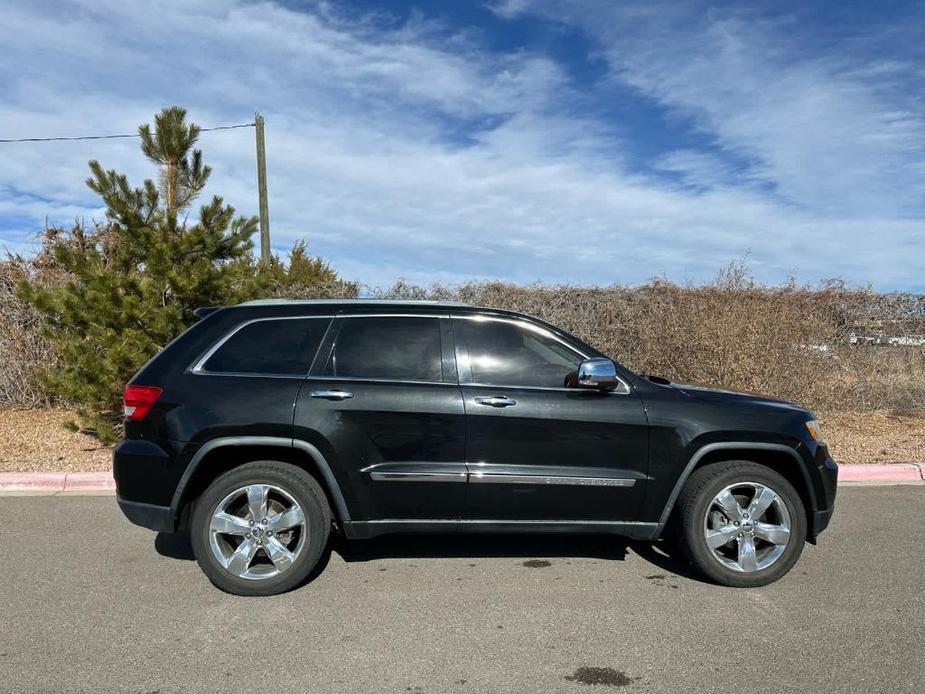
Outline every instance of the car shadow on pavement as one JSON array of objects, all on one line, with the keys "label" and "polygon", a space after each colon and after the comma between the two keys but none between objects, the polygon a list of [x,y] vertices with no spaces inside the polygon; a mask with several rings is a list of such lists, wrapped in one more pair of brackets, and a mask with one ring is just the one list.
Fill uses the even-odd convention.
[{"label": "car shadow on pavement", "polygon": [[633,552],[654,566],[668,573],[702,583],[713,584],[706,577],[697,572],[691,564],[682,556],[680,551],[668,542],[661,540],[653,542],[632,541],[629,545]]},{"label": "car shadow on pavement", "polygon": [[194,560],[195,558],[188,533],[177,533],[157,532],[154,545],[158,554],[170,558],[184,560]]},{"label": "car shadow on pavement", "polygon": [[537,535],[419,534],[398,534],[383,536],[367,540],[349,541],[340,535],[333,536],[331,549],[348,562],[361,562],[392,558],[552,558],[599,559],[611,561],[624,561],[629,549],[659,570],[699,581],[705,580],[666,541],[643,542],[605,535]]},{"label": "car shadow on pavement", "polygon": [[707,582],[669,543],[662,541],[644,542],[606,535],[527,535],[405,534],[387,535],[367,540],[349,541],[339,534],[332,536],[331,551],[337,553],[345,562],[363,562],[383,559],[434,558],[520,558],[534,561],[524,564],[531,566],[547,566],[548,562],[536,561],[535,558],[598,559],[612,561],[624,561],[629,549],[660,571],[699,582]]},{"label": "car shadow on pavement", "polygon": [[[323,571],[332,553],[336,553],[346,562],[364,562],[384,559],[435,558],[518,558],[530,560],[539,557],[549,558],[594,559],[613,561],[624,561],[629,549],[661,571],[700,582],[707,582],[666,541],[643,542],[605,535],[519,535],[412,534],[387,535],[365,540],[347,540],[341,533],[333,533],[329,546],[309,580]],[[164,557],[181,560],[195,560],[188,534],[159,532],[155,539],[155,550]]]},{"label": "car shadow on pavement", "polygon": [[332,550],[348,562],[360,562],[390,558],[497,558],[501,557],[520,558],[548,557],[590,558],[622,561],[626,555],[627,541],[620,538],[588,535],[493,535],[442,534],[405,534],[387,535],[365,540],[349,541],[341,535],[332,536]]}]

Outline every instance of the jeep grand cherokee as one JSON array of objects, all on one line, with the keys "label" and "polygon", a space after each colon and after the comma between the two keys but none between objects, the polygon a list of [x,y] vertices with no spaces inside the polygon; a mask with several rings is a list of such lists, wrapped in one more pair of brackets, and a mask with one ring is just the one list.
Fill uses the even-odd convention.
[{"label": "jeep grand cherokee", "polygon": [[320,560],[333,526],[350,540],[397,532],[601,532],[650,541],[672,532],[691,562],[713,581],[739,587],[765,585],[783,576],[828,523],[834,506],[837,470],[810,411],[776,399],[677,384],[632,372],[575,337],[540,320],[512,312],[450,303],[379,301],[259,301],[197,312],[199,320],[140,370],[125,389],[125,437],[113,453],[119,505],[131,522],[160,531],[188,530],[199,566],[217,587],[236,594],[268,596],[301,584]]}]

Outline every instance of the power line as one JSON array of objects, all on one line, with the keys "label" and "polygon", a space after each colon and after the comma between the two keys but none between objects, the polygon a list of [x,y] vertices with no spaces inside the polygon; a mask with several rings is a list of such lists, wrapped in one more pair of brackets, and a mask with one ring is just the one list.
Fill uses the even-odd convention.
[{"label": "power line", "polygon": [[[98,140],[128,138],[135,138],[140,136],[136,133],[131,134],[116,134],[84,136],[56,137],[42,137],[10,139],[0,139],[0,143],[38,142],[59,141]],[[249,123],[201,128],[201,132],[210,131],[228,130],[249,127],[254,127],[256,123]]]}]

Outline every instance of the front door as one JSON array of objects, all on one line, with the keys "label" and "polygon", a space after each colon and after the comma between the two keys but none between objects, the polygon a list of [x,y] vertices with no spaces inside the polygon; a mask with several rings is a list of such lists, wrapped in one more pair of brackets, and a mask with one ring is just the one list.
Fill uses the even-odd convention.
[{"label": "front door", "polygon": [[309,377],[301,388],[295,418],[295,436],[316,445],[328,460],[345,494],[352,521],[386,522],[397,519],[455,521],[462,515],[466,486],[464,409],[456,378],[453,356],[446,336],[448,319],[430,315],[341,315],[335,321]]},{"label": "front door", "polygon": [[467,420],[467,462],[470,480],[465,517],[467,521],[497,520],[520,521],[634,521],[645,492],[648,450],[647,420],[641,401],[628,385],[611,393],[565,387],[565,380],[585,356],[574,346],[536,323],[507,317],[457,316],[453,320],[458,367]]}]

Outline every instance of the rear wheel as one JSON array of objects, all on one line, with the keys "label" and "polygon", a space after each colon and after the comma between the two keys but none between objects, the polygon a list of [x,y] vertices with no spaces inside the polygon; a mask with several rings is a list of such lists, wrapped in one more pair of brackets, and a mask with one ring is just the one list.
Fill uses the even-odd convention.
[{"label": "rear wheel", "polygon": [[287,591],[304,581],[317,564],[326,547],[331,525],[331,514],[325,494],[315,479],[301,468],[282,462],[262,461],[245,464],[222,475],[211,484],[197,502],[192,516],[191,541],[198,564],[211,581],[222,590],[239,595],[270,595]]},{"label": "rear wheel", "polygon": [[738,461],[712,464],[698,470],[688,480],[680,499],[680,527],[681,543],[689,559],[708,577],[724,585],[736,587],[757,587],[776,581],[791,569],[801,554],[806,536],[806,519],[804,506],[796,489],[779,473],[753,462]]}]

